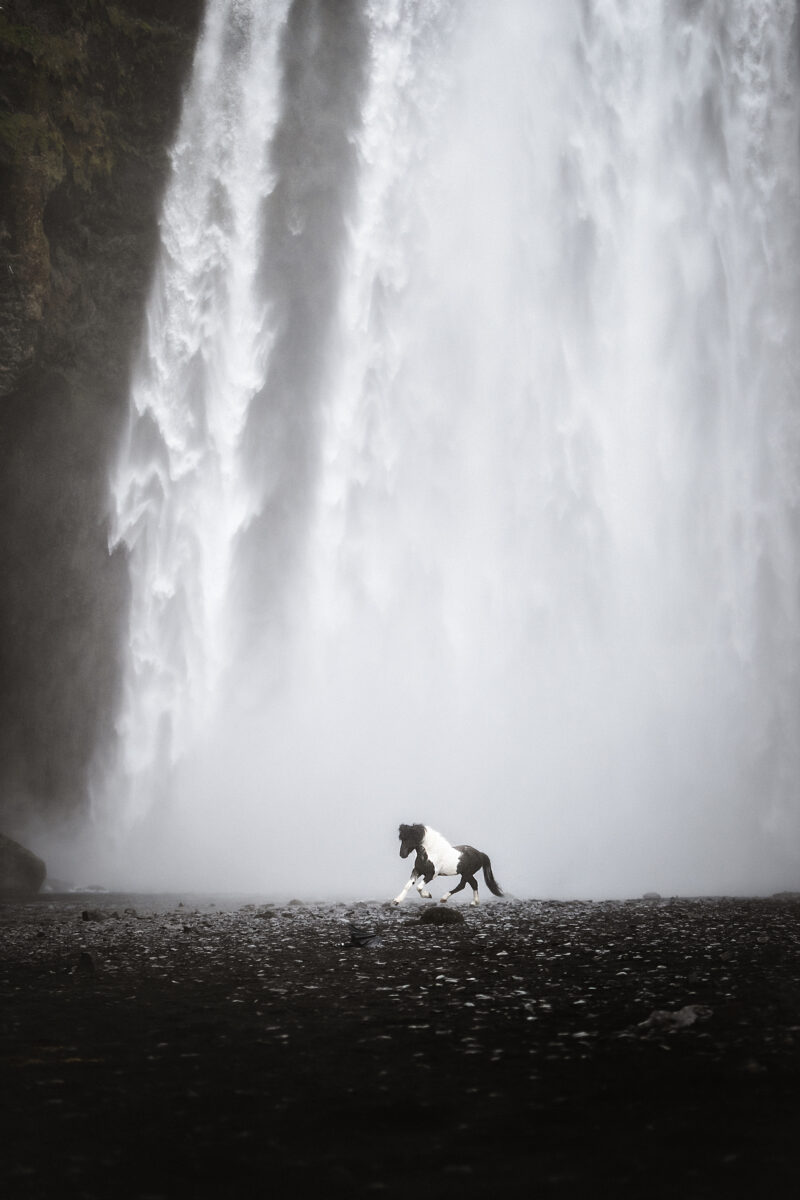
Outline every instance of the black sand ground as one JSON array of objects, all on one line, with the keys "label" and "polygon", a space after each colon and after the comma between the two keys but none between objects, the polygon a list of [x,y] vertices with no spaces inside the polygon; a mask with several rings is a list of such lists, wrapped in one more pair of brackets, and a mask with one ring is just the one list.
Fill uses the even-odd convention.
[{"label": "black sand ground", "polygon": [[[9,1199],[77,1197],[90,1200],[267,1196],[444,1194],[563,1197],[796,1197],[800,1188],[800,897],[575,903],[501,901],[461,911],[464,922],[440,927],[419,923],[423,905],[248,905],[242,900],[81,895],[0,904],[3,1099],[0,1192]],[[352,924],[381,932],[377,945],[350,945]]]}]

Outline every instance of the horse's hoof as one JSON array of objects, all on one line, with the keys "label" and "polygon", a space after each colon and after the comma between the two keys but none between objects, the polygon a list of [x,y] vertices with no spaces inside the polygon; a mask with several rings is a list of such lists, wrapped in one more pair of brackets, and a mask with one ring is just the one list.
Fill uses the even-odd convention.
[{"label": "horse's hoof", "polygon": [[445,895],[440,898],[440,902],[443,903],[447,902],[448,898],[449,898],[448,895]]}]

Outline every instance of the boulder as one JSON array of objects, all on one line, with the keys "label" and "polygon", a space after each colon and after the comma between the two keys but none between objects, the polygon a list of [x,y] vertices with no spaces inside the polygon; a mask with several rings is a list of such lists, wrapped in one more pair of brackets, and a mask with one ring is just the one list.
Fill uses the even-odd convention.
[{"label": "boulder", "polygon": [[39,891],[46,877],[46,867],[44,862],[32,852],[7,836],[0,834],[0,894],[34,894]]},{"label": "boulder", "polygon": [[420,918],[420,923],[439,925],[463,923],[465,918],[458,908],[430,907],[426,907],[423,911]]}]

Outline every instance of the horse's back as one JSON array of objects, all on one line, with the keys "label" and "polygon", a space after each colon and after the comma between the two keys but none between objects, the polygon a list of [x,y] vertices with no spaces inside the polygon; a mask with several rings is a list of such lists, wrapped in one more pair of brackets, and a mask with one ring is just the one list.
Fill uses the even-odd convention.
[{"label": "horse's back", "polygon": [[459,872],[463,875],[471,876],[483,866],[483,854],[473,846],[465,844],[454,847],[459,853]]}]

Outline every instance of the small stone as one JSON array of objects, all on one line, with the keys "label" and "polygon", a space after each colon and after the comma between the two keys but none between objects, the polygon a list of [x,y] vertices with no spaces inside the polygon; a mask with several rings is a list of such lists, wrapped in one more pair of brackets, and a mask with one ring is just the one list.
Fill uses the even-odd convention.
[{"label": "small stone", "polygon": [[119,919],[119,914],[117,911],[111,912],[100,909],[87,909],[82,911],[81,918],[83,921],[96,922],[103,922],[112,919]]},{"label": "small stone", "polygon": [[106,918],[104,913],[100,910],[87,910],[82,910],[81,919],[88,922],[91,921],[97,922],[104,921]]},{"label": "small stone", "polygon": [[664,1010],[654,1010],[646,1020],[639,1023],[640,1028],[654,1028],[668,1031],[686,1028],[692,1025],[699,1020],[706,1020],[713,1015],[713,1011],[710,1007],[699,1004],[689,1004],[676,1011]]}]

